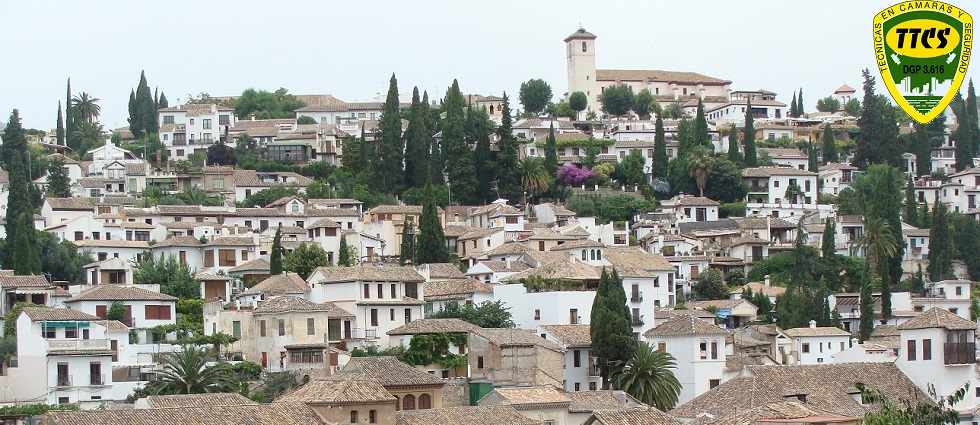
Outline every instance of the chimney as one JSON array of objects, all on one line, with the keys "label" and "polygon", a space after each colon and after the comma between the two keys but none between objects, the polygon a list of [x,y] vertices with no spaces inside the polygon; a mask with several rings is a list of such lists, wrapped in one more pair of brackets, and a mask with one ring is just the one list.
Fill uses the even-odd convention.
[{"label": "chimney", "polygon": [[814,320],[810,320],[809,323],[809,327],[812,328],[816,328],[817,326],[817,322]]},{"label": "chimney", "polygon": [[767,286],[767,287],[771,286],[770,275],[765,275],[764,282],[765,286]]},{"label": "chimney", "polygon": [[506,257],[505,262],[507,271],[511,269],[511,261],[510,257]]}]

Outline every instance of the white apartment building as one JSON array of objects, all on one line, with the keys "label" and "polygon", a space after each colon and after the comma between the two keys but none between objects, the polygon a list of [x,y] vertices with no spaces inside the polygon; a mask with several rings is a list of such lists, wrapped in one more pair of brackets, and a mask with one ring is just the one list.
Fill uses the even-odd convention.
[{"label": "white apartment building", "polygon": [[[817,174],[812,172],[789,167],[757,167],[744,169],[742,175],[749,188],[747,198],[747,203],[780,204],[787,204],[800,205],[806,208],[816,208],[817,203]],[[787,189],[794,186],[800,190],[796,195],[787,196]]]},{"label": "white apartment building", "polygon": [[700,319],[691,314],[678,314],[660,325],[645,331],[644,336],[648,343],[656,349],[670,353],[676,360],[677,366],[674,373],[681,385],[681,391],[678,397],[678,404],[681,405],[703,393],[721,384],[724,378],[724,371],[726,363],[726,342],[727,331],[717,326]]},{"label": "white apartment building", "polygon": [[213,104],[187,104],[162,109],[158,111],[159,132],[160,140],[168,150],[168,159],[187,159],[188,155],[195,153],[206,153],[206,149],[211,145],[218,142],[228,130],[236,124],[234,109]]},{"label": "white apartment building", "polygon": [[588,391],[598,390],[601,386],[601,378],[597,361],[591,354],[591,342],[590,325],[539,325],[536,332],[546,339],[557,344],[565,350],[564,367],[564,390],[569,392]]},{"label": "white apartment building", "polygon": [[811,320],[807,328],[796,328],[784,330],[785,334],[793,338],[793,347],[791,355],[796,359],[798,365],[811,365],[829,363],[833,363],[835,355],[851,348],[851,333],[835,327],[816,327],[816,321]]}]

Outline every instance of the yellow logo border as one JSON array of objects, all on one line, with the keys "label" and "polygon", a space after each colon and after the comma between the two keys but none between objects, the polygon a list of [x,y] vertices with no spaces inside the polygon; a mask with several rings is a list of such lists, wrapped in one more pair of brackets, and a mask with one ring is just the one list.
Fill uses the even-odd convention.
[{"label": "yellow logo border", "polygon": [[[946,2],[902,2],[886,8],[876,14],[873,23],[874,48],[877,66],[883,82],[894,100],[913,120],[924,124],[929,122],[945,111],[958,92],[965,78],[972,52],[973,24],[972,16],[962,9]],[[911,106],[900,91],[892,78],[887,60],[884,56],[883,46],[885,42],[885,35],[883,31],[883,22],[909,12],[923,10],[929,10],[946,14],[964,23],[964,29],[961,36],[960,46],[961,57],[966,56],[966,65],[960,66],[960,59],[957,60],[957,71],[949,90],[939,102],[937,106],[926,114],[922,114]],[[941,5],[941,9],[929,8],[911,8],[910,6],[917,3],[922,4]]]}]

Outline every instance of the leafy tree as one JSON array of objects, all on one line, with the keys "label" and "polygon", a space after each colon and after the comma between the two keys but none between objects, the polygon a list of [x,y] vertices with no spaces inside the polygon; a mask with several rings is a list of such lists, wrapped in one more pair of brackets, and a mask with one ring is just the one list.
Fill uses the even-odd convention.
[{"label": "leafy tree", "polygon": [[509,309],[501,300],[496,301],[485,301],[476,305],[470,304],[462,306],[454,301],[449,302],[443,306],[440,310],[429,315],[430,318],[457,318],[484,328],[511,328],[515,326]]},{"label": "leafy tree", "polygon": [[822,142],[823,164],[834,163],[840,161],[834,136],[829,123],[827,123],[824,128],[822,136]]},{"label": "leafy tree", "polygon": [[903,398],[897,405],[892,403],[881,390],[872,390],[863,383],[856,381],[855,386],[861,393],[862,401],[875,406],[876,408],[866,413],[859,423],[870,425],[890,425],[895,424],[906,425],[919,424],[940,425],[945,424],[954,425],[960,423],[960,413],[953,407],[965,398],[970,386],[969,381],[949,396],[943,397],[938,396],[934,386],[929,383],[928,390],[929,396],[937,402],[916,401],[916,397],[910,388],[909,398]]},{"label": "leafy tree", "polygon": [[557,146],[553,122],[551,124],[546,141],[544,166],[549,176],[554,176],[557,171],[558,167]]},{"label": "leafy tree", "polygon": [[828,96],[818,100],[816,105],[816,109],[821,112],[833,113],[840,109],[841,105],[840,101],[836,97],[832,96]]},{"label": "leafy tree", "polygon": [[40,249],[41,271],[50,275],[52,280],[59,281],[79,282],[85,280],[84,266],[94,261],[92,254],[87,250],[79,251],[74,243],[68,240],[60,241],[58,237],[49,232],[38,232],[37,236]]},{"label": "leafy tree", "polygon": [[234,107],[236,116],[240,119],[248,119],[254,115],[256,119],[280,119],[291,118],[295,116],[295,110],[307,105],[298,99],[284,88],[280,88],[274,92],[263,90],[257,90],[253,88],[248,88],[235,100]]},{"label": "leafy tree", "polygon": [[666,148],[666,141],[662,115],[658,113],[655,123],[654,154],[652,161],[652,173],[654,178],[664,180],[668,177],[669,165],[670,160]]},{"label": "leafy tree", "polygon": [[588,98],[585,93],[578,91],[572,93],[569,97],[569,104],[572,109],[578,113],[580,113],[585,110],[588,106]]},{"label": "leafy tree", "polygon": [[862,108],[859,99],[853,98],[849,100],[844,104],[844,109],[845,113],[849,116],[856,117],[860,116]]},{"label": "leafy tree", "polygon": [[532,79],[522,83],[519,92],[519,98],[520,102],[528,113],[539,114],[544,110],[546,105],[551,101],[552,95],[552,89],[548,83],[541,79]]},{"label": "leafy tree", "polygon": [[327,252],[323,249],[321,245],[314,243],[303,243],[282,258],[282,266],[283,270],[296,273],[305,280],[320,266],[330,266],[331,264]]},{"label": "leafy tree", "polygon": [[[538,157],[523,157],[518,162],[518,168],[524,190],[525,199],[527,195],[534,196],[539,195],[548,189],[553,180],[546,170],[544,160]],[[523,203],[529,203],[526,198]]]},{"label": "leafy tree", "polygon": [[713,167],[714,162],[709,149],[703,146],[698,146],[691,150],[688,159],[688,173],[696,180],[700,196],[704,197],[704,190]]},{"label": "leafy tree", "polygon": [[[495,172],[492,157],[490,140],[496,126],[490,119],[486,109],[470,107],[466,112],[466,124],[465,131],[467,145],[476,145],[473,158],[474,166],[478,183],[476,194],[479,199],[486,202],[491,200],[492,184]],[[448,203],[439,202],[440,205],[447,205]]]},{"label": "leafy tree", "polygon": [[651,111],[651,107],[655,100],[650,90],[645,88],[634,95],[632,110],[642,119],[649,119]]},{"label": "leafy tree", "polygon": [[915,195],[915,186],[910,175],[906,184],[904,208],[904,211],[902,215],[903,222],[912,226],[918,226],[919,222],[918,211],[918,204]]},{"label": "leafy tree", "polygon": [[404,266],[407,262],[411,261],[414,265],[415,249],[415,242],[416,236],[413,224],[411,221],[405,220],[403,224],[402,240],[400,250],[399,263]]},{"label": "leafy tree", "polygon": [[40,250],[33,218],[34,208],[28,187],[34,187],[30,182],[24,157],[29,154],[26,134],[20,122],[19,111],[14,109],[4,130],[0,159],[9,175],[9,186],[6,216],[6,233],[9,243],[5,244],[2,254],[2,261],[4,268],[13,269],[15,274],[20,275],[38,274],[41,270]]},{"label": "leafy tree", "polygon": [[617,165],[621,167],[621,184],[628,186],[645,186],[647,183],[647,178],[644,171],[645,159],[641,150],[637,149],[632,149],[626,157]]},{"label": "leafy tree", "polygon": [[141,284],[160,284],[161,292],[182,299],[200,299],[200,282],[194,278],[194,272],[188,264],[180,262],[173,254],[165,258],[155,259],[151,253],[147,252],[143,254],[143,260],[138,263],[134,275],[134,283]]},{"label": "leafy tree", "polygon": [[354,247],[348,244],[346,239],[346,235],[342,233],[340,243],[338,257],[338,266],[347,267],[355,265],[356,263],[357,254],[356,253],[352,255],[352,250]]},{"label": "leafy tree", "polygon": [[553,108],[546,109],[546,112],[550,113],[553,117],[566,117],[570,119],[577,119],[577,113],[568,103],[561,99]]},{"label": "leafy tree", "polygon": [[676,369],[676,361],[669,353],[657,349],[645,341],[640,343],[628,360],[619,360],[616,364],[616,373],[613,378],[614,386],[626,392],[641,402],[663,411],[671,410],[676,404],[681,390],[681,385],[671,369]]},{"label": "leafy tree", "polygon": [[277,184],[252,194],[241,201],[236,203],[240,208],[259,207],[264,207],[275,201],[284,197],[300,196],[299,187],[294,185]]},{"label": "leafy tree", "polygon": [[886,163],[896,166],[900,166],[901,160],[900,156],[903,150],[895,141],[898,137],[898,131],[895,114],[891,104],[887,97],[875,94],[875,78],[867,68],[862,73],[864,77],[864,95],[863,108],[858,122],[859,132],[856,146],[855,163],[858,167],[865,168],[873,164]]},{"label": "leafy tree", "polygon": [[49,162],[48,168],[46,196],[50,197],[63,198],[71,197],[71,184],[70,179],[64,169],[64,161],[60,158],[55,158]]},{"label": "leafy tree", "polygon": [[[467,205],[477,202],[476,191],[478,184],[475,172],[472,149],[465,142],[465,131],[464,101],[459,89],[458,83],[455,79],[447,92],[442,105],[445,109],[446,117],[443,123],[442,136],[442,155],[444,156],[446,172],[455,196],[459,203]],[[516,141],[507,141],[501,140],[498,144],[501,148],[501,154],[503,154],[504,146],[513,147],[513,160],[511,164],[510,173],[516,173]],[[509,121],[509,109],[505,103],[505,119]],[[434,178],[430,181],[441,181],[441,175],[438,180]],[[498,164],[497,170],[505,169]]]},{"label": "leafy tree", "polygon": [[692,288],[695,295],[698,299],[707,300],[715,300],[728,298],[729,292],[721,273],[718,269],[710,268],[704,272],[699,274],[696,281]]},{"label": "leafy tree", "polygon": [[673,102],[663,108],[663,114],[665,118],[674,119],[680,119],[685,115],[682,111],[681,106],[679,102]]},{"label": "leafy tree", "polygon": [[952,268],[953,248],[953,231],[951,227],[951,218],[947,211],[946,205],[937,199],[933,209],[932,220],[932,227],[930,228],[929,251],[928,257],[929,263],[927,269],[929,276],[932,281],[939,281],[945,279],[954,277]]},{"label": "leafy tree", "polygon": [[519,154],[519,144],[513,135],[508,96],[504,92],[502,109],[503,113],[502,122],[497,131],[499,151],[496,160],[496,172],[500,196],[507,199],[520,199],[523,193],[521,174],[518,168]]},{"label": "leafy tree", "polygon": [[630,111],[633,106],[633,100],[634,96],[632,87],[628,85],[620,83],[606,88],[603,92],[601,97],[602,111],[612,116],[617,117],[625,115]]},{"label": "leafy tree", "polygon": [[[238,164],[244,164],[253,163],[259,160],[261,155],[257,141],[246,133],[243,133],[236,138],[235,148],[236,162]],[[347,156],[348,150],[344,150],[345,157]]]},{"label": "leafy tree", "polygon": [[237,163],[237,159],[235,149],[228,146],[222,140],[207,149],[207,163],[213,165],[229,165],[233,166]]},{"label": "leafy tree", "polygon": [[[159,355],[158,362],[163,368],[157,372],[157,379],[148,384],[147,388],[154,394],[160,395],[173,394],[192,394],[226,392],[236,392],[240,384],[234,372],[227,363],[219,362],[216,353],[207,349],[190,346],[184,346],[180,351],[163,353]],[[218,362],[215,366],[208,364]]]},{"label": "leafy tree", "polygon": [[[865,216],[870,219],[883,219],[888,225],[891,240],[895,241],[894,251],[885,256],[878,256],[876,272],[889,287],[898,284],[902,275],[901,260],[904,253],[905,244],[901,229],[900,215],[902,208],[903,193],[901,188],[904,178],[902,172],[897,168],[883,164],[877,164],[868,168],[867,172],[859,177],[853,184],[859,195],[859,201],[864,203]],[[890,288],[883,288],[883,296]],[[886,317],[891,313],[889,308]]]},{"label": "leafy tree", "polygon": [[758,161],[755,143],[754,117],[752,112],[751,101],[748,101],[746,111],[744,122],[745,122],[743,143],[745,144],[743,148],[745,159],[745,165],[748,167],[758,167]]},{"label": "leafy tree", "polygon": [[419,229],[420,233],[417,238],[416,251],[416,264],[445,263],[450,261],[450,254],[446,245],[445,237],[442,226],[438,218],[438,212],[432,192],[431,186],[427,186],[423,206],[423,211],[419,221]]},{"label": "leafy tree", "polygon": [[590,331],[592,342],[592,354],[597,357],[603,382],[608,382],[614,375],[615,365],[620,361],[626,361],[633,355],[634,343],[632,336],[631,315],[626,305],[625,292],[622,286],[622,282],[614,270],[611,276],[604,267],[601,274],[599,283],[592,307],[590,319]]},{"label": "leafy tree", "polygon": [[126,307],[123,303],[118,301],[113,301],[110,305],[106,313],[106,319],[110,320],[114,320],[122,322],[126,322]]},{"label": "leafy tree", "polygon": [[56,136],[57,144],[64,146],[66,141],[65,138],[66,133],[65,132],[64,120],[62,112],[62,106],[60,101],[59,101],[57,117],[56,132]]},{"label": "leafy tree", "polygon": [[98,105],[99,99],[92,96],[86,92],[82,92],[72,100],[72,107],[75,108],[81,118],[82,119],[87,122],[93,122],[97,121],[101,113],[101,107]]},{"label": "leafy tree", "polygon": [[299,117],[298,116],[296,123],[299,125],[313,125],[317,124],[316,120],[313,118],[309,116],[304,115]]},{"label": "leafy tree", "polygon": [[281,243],[281,224],[276,231],[270,251],[270,275],[281,275],[284,269],[282,261],[283,251]]},{"label": "leafy tree", "polygon": [[746,284],[745,273],[740,269],[734,269],[730,270],[724,278],[726,286],[730,288],[737,288],[742,286]]}]

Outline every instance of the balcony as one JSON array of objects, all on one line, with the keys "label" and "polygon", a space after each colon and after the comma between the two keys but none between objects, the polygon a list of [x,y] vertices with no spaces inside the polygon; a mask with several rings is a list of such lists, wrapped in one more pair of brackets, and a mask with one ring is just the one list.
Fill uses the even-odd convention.
[{"label": "balcony", "polygon": [[960,342],[956,343],[944,343],[944,360],[946,365],[957,365],[972,364],[976,363],[976,342]]},{"label": "balcony", "polygon": [[85,352],[89,351],[94,352],[107,351],[111,351],[111,344],[109,339],[92,339],[88,340],[80,339],[69,339],[65,340],[49,339],[45,341],[48,353],[69,352]]},{"label": "balcony", "polygon": [[643,326],[645,322],[644,323],[643,317],[645,316],[642,315],[638,316],[633,316],[631,321],[633,327]]},{"label": "balcony", "polygon": [[57,387],[68,387],[72,386],[72,375],[59,375],[57,378]]},{"label": "balcony", "polygon": [[630,299],[631,302],[643,302],[643,296],[642,292],[638,292],[640,293],[632,293]]},{"label": "balcony", "polygon": [[598,366],[598,358],[589,356],[589,370],[588,372],[590,377],[596,377],[600,376],[600,370]]},{"label": "balcony", "polygon": [[174,128],[174,133],[186,133],[186,124],[176,124]]},{"label": "balcony", "polygon": [[361,328],[353,328],[349,334],[345,335],[345,340],[374,340],[378,339],[377,332],[377,328],[371,328],[367,329]]},{"label": "balcony", "polygon": [[750,185],[748,189],[749,194],[750,193],[768,193],[769,190],[767,186],[755,185]]},{"label": "balcony", "polygon": [[90,376],[90,385],[93,386],[102,386],[106,385],[106,376],[103,374],[96,374]]}]

